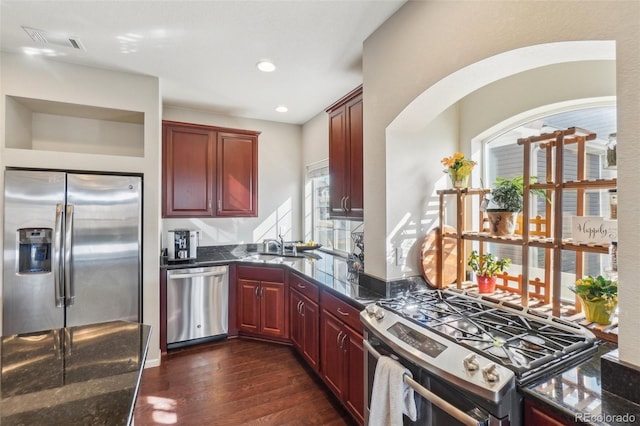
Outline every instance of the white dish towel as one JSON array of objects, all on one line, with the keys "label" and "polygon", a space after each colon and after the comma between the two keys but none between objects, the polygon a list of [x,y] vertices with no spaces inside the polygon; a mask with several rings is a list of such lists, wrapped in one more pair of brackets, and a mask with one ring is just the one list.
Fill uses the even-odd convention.
[{"label": "white dish towel", "polygon": [[412,373],[398,362],[391,358],[386,356],[380,356],[377,362],[374,378],[368,426],[402,426],[404,413],[414,422],[417,416],[413,389],[405,383],[404,378],[405,374],[412,378]]}]

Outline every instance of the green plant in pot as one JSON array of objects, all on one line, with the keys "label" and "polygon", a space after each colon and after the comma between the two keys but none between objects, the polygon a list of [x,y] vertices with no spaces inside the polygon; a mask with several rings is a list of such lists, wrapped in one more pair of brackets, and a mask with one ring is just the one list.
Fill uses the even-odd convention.
[{"label": "green plant in pot", "polygon": [[475,250],[470,253],[467,263],[475,273],[480,293],[494,293],[497,279],[497,274],[504,272],[511,264],[511,259],[509,258],[500,259],[492,253],[485,253],[481,255]]},{"label": "green plant in pot", "polygon": [[[522,211],[523,205],[524,183],[524,179],[522,175],[509,179],[501,177],[496,177],[491,194],[491,202],[489,206],[494,206],[486,210],[490,222],[492,235],[512,235],[515,231],[517,223],[518,214]],[[546,198],[546,194],[544,190],[536,189],[530,189],[531,194],[542,196]],[[530,177],[530,184],[537,182],[537,177]]]},{"label": "green plant in pot", "polygon": [[569,288],[580,298],[586,318],[589,321],[605,325],[611,324],[611,319],[618,303],[618,285],[617,281],[605,278],[599,275],[598,277],[588,276],[577,280],[574,286]]}]

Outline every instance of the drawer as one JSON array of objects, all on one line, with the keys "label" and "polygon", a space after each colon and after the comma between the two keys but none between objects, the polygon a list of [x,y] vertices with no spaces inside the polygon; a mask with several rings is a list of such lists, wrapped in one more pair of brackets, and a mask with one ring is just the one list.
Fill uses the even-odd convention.
[{"label": "drawer", "polygon": [[277,282],[284,283],[284,270],[280,268],[257,267],[251,266],[243,266],[239,265],[237,268],[237,278],[244,279],[259,281],[264,281]]},{"label": "drawer", "polygon": [[323,291],[321,297],[321,305],[323,309],[330,313],[361,334],[363,333],[363,327],[360,321],[360,310],[352,306],[346,302],[331,294],[326,291]]},{"label": "drawer", "polygon": [[290,288],[293,288],[311,300],[317,303],[319,302],[319,287],[316,285],[307,281],[295,274],[289,274],[289,284]]}]

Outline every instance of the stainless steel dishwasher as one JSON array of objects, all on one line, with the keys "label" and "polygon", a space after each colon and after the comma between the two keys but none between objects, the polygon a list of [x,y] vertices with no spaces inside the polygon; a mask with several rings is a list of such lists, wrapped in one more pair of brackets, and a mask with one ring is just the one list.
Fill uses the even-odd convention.
[{"label": "stainless steel dishwasher", "polygon": [[228,333],[228,297],[229,293],[228,266],[222,266],[167,270],[167,348],[174,348],[226,337]]}]

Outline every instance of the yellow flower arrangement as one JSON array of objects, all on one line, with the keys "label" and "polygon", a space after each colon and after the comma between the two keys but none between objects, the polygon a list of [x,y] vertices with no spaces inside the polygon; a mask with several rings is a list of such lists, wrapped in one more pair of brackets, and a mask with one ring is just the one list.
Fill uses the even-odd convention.
[{"label": "yellow flower arrangement", "polygon": [[576,280],[575,285],[569,289],[586,300],[591,302],[600,300],[605,302],[606,305],[611,308],[615,308],[618,302],[618,294],[617,296],[618,285],[617,281],[607,279],[601,276],[594,277],[592,276],[586,276],[586,277]]},{"label": "yellow flower arrangement", "polygon": [[456,152],[451,156],[443,158],[441,162],[447,169],[444,170],[445,173],[450,173],[450,171],[454,171],[457,175],[469,175],[476,164],[476,162],[464,158],[464,155],[460,152]]},{"label": "yellow flower arrangement", "polygon": [[607,279],[601,276],[594,277],[587,276],[583,278],[576,280],[575,286],[569,288],[580,297],[584,310],[586,319],[597,323],[606,325],[611,324],[611,318],[616,308],[618,301],[618,283],[614,280]]}]

